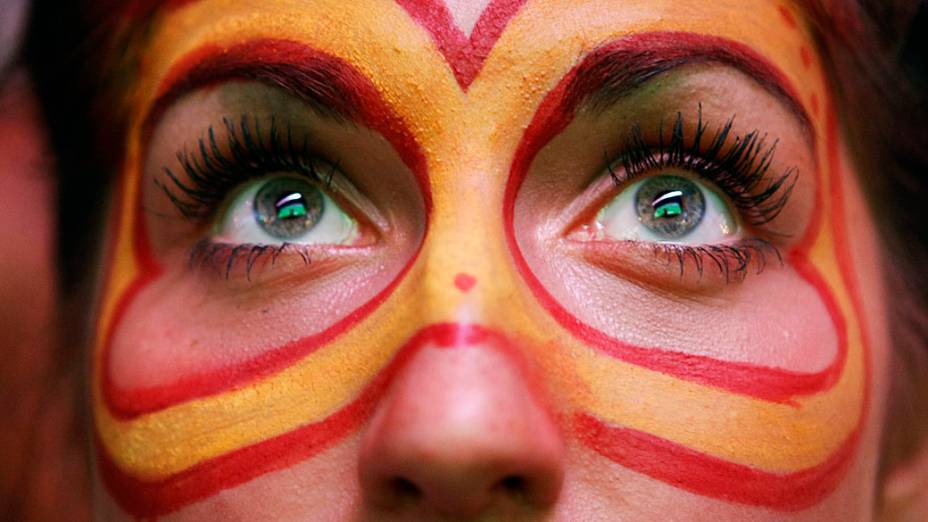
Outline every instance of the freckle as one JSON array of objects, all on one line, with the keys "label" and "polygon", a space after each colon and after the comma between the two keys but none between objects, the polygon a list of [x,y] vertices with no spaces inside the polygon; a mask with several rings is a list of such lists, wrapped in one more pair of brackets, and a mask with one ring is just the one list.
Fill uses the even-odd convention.
[{"label": "freckle", "polygon": [[477,282],[477,279],[473,276],[469,274],[461,272],[457,274],[454,280],[455,286],[461,291],[465,293],[470,291]]},{"label": "freckle", "polygon": [[819,109],[819,101],[817,96],[814,92],[811,96],[810,100],[810,104],[814,115],[818,117]]},{"label": "freckle", "polygon": [[812,57],[810,52],[807,47],[800,47],[800,55],[804,68],[808,69],[812,63]]},{"label": "freckle", "polygon": [[788,8],[782,5],[778,6],[779,12],[785,23],[789,28],[794,29],[797,27],[796,21],[792,14]]}]

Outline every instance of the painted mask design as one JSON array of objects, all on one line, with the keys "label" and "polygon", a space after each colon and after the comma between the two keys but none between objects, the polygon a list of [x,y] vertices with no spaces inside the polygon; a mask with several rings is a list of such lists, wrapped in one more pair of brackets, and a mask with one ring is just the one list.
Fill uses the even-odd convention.
[{"label": "painted mask design", "polygon": [[[843,230],[835,116],[800,30],[788,8],[758,1],[754,23],[777,20],[778,30],[762,37],[750,23],[726,24],[691,12],[712,9],[697,1],[657,19],[599,2],[493,0],[466,34],[441,3],[319,0],[313,17],[286,16],[288,1],[269,9],[260,2],[204,0],[175,4],[159,20],[132,96],[130,124],[94,351],[92,392],[99,470],[109,492],[126,511],[137,516],[163,515],[233,486],[312,457],[363,426],[398,369],[423,346],[462,348],[484,341],[531,365],[565,435],[608,460],[700,495],[781,510],[810,507],[834,489],[854,453],[868,403],[868,354]],[[307,293],[271,310],[289,324],[276,337],[259,325],[261,305],[233,308],[212,324],[167,298],[194,263],[177,263],[157,237],[158,217],[146,213],[148,199],[176,193],[196,215],[196,194],[183,190],[199,172],[225,172],[220,158],[279,159],[265,174],[307,169],[305,132],[280,119],[229,111],[172,166],[150,168],[146,144],[160,135],[159,121],[187,96],[225,95],[225,86],[244,81],[273,86],[296,103],[319,106],[384,138],[409,174],[410,202],[422,218],[384,267],[357,276],[371,279],[352,298],[311,305],[332,310],[325,321],[296,320]],[[805,223],[781,252],[748,245],[697,261],[697,252],[678,248],[658,251],[587,233],[591,222],[609,232],[604,204],[549,220],[558,225],[535,234],[539,188],[560,178],[544,166],[556,164],[573,127],[645,96],[670,99],[686,83],[660,82],[684,67],[735,70],[796,121],[796,143],[809,143],[811,169],[778,164],[770,144],[735,117],[728,136],[718,137],[732,116],[721,103],[693,99],[649,116],[635,140],[607,147],[624,158],[608,158],[591,187],[664,172],[664,183],[629,192],[652,221],[690,228],[707,225],[715,196],[699,192],[697,164],[684,158],[718,144],[718,158],[745,143],[728,167],[786,173],[770,197],[783,194],[797,174],[808,184]],[[282,176],[250,192],[265,232],[284,239],[273,249],[202,246],[198,255],[222,260],[212,277],[245,280],[247,271],[302,263],[321,280],[377,248],[377,219],[346,221],[314,243],[305,234],[338,208],[348,215],[354,189]],[[714,315],[696,305],[690,330],[710,337],[710,352],[664,329],[645,339],[631,337],[621,303],[609,300],[611,289],[640,296],[621,282],[658,269],[667,286],[747,288],[770,275],[769,285],[787,285],[791,297],[754,298],[772,310],[771,326],[736,325],[742,316],[734,304]],[[606,282],[599,293],[564,283],[548,249],[564,249]],[[171,373],[153,374],[143,367],[150,359],[176,360]],[[229,292],[216,291],[205,306],[221,306]],[[650,161],[630,162],[628,151],[642,149]],[[639,268],[644,254],[656,256],[658,268]],[[666,303],[658,291],[651,309],[657,318]],[[286,245],[288,241],[312,243],[307,252]],[[237,342],[235,332],[246,329],[258,333]],[[613,131],[627,137],[632,126],[616,124]],[[764,209],[737,220],[764,220]],[[762,258],[771,268],[752,279]],[[192,285],[189,296],[213,287]],[[605,203],[602,190],[588,199]]]}]

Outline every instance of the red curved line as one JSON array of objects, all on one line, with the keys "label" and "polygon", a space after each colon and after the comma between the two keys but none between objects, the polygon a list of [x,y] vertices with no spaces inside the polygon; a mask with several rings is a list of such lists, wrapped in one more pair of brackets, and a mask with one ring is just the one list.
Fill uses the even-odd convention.
[{"label": "red curved line", "polygon": [[330,447],[337,441],[352,432],[369,417],[379,399],[399,370],[420,350],[427,346],[442,348],[461,348],[492,339],[497,348],[506,352],[512,351],[509,341],[502,334],[474,324],[441,323],[428,326],[415,333],[399,350],[393,359],[363,390],[356,398],[324,420],[302,426],[292,431],[202,462],[186,470],[161,480],[151,481],[140,480],[118,467],[96,434],[97,464],[102,481],[119,506],[135,517],[162,516],[221,491],[244,483],[266,473],[285,468],[307,459]]},{"label": "red curved line", "polygon": [[420,26],[428,31],[439,50],[451,68],[460,87],[465,91],[480,72],[487,57],[510,21],[527,0],[492,0],[480,16],[469,38],[460,30],[443,0],[396,0]]},{"label": "red curved line", "polygon": [[[564,308],[548,291],[532,271],[518,246],[513,225],[515,197],[537,152],[566,127],[573,118],[575,109],[585,93],[577,91],[577,73],[598,56],[595,51],[573,69],[544,99],[525,133],[515,154],[504,198],[504,214],[507,242],[515,263],[524,280],[548,312],[575,337],[607,354],[627,362],[686,380],[700,383],[772,402],[796,405],[794,398],[828,389],[837,381],[846,360],[847,338],[845,320],[834,298],[813,266],[805,260],[806,251],[797,248],[788,256],[801,276],[816,290],[828,312],[838,335],[837,355],[827,368],[815,373],[803,373],[730,361],[650,347],[638,347],[614,338],[583,322]],[[686,33],[641,33],[604,46],[605,50],[647,48],[662,34],[681,45],[696,48],[727,46],[733,47],[732,53],[737,56],[750,55],[752,63],[766,64],[764,75],[777,82],[789,93],[792,89],[766,60],[741,44],[715,37]],[[800,244],[803,249],[809,248],[815,230],[808,230]],[[816,226],[820,223],[820,206],[816,206],[811,222]],[[593,91],[598,85],[579,85],[583,89]]]},{"label": "red curved line", "polygon": [[[110,352],[114,335],[130,304],[141,291],[163,273],[151,249],[145,226],[145,218],[139,189],[135,208],[134,253],[141,272],[120,298],[105,338],[102,354],[102,396],[109,410],[117,418],[128,419],[160,410],[173,405],[239,387],[280,371],[339,336],[379,307],[392,293],[417,259],[422,246],[421,241],[413,256],[396,277],[380,292],[349,315],[322,331],[268,351],[254,358],[211,371],[190,375],[168,384],[139,389],[120,389],[111,381]],[[422,151],[403,122],[382,99],[373,84],[346,62],[299,43],[279,40],[258,40],[227,49],[209,46],[194,51],[168,74],[162,93],[144,127],[146,135],[163,107],[191,88],[226,80],[243,64],[258,63],[265,65],[283,60],[290,64],[301,63],[311,66],[320,60],[335,71],[360,101],[363,121],[378,131],[395,147],[405,163],[413,172],[422,192],[426,210],[426,231],[431,213],[431,195],[425,159]]]},{"label": "red curved line", "polygon": [[[619,464],[662,481],[701,495],[787,511],[800,510],[814,505],[831,493],[839,484],[852,459],[870,408],[870,374],[869,333],[866,321],[858,320],[862,338],[864,373],[864,398],[859,419],[853,431],[837,450],[819,465],[786,474],[774,474],[709,456],[650,434],[627,428],[609,426],[588,414],[579,414],[575,420],[580,440],[595,451]],[[839,153],[837,117],[829,104],[827,122],[827,155],[829,159],[829,190],[837,219],[831,219],[835,253],[841,275],[850,294],[855,316],[862,319],[862,301],[856,281],[852,277],[852,260],[848,246],[844,218],[845,214]],[[809,276],[818,277],[811,264],[805,261],[796,266]]]},{"label": "red curved line", "polygon": [[579,439],[601,455],[625,467],[687,491],[714,498],[786,511],[802,510],[816,504],[837,486],[850,462],[859,438],[859,430],[855,430],[827,460],[818,465],[794,472],[779,474],[767,472],[707,455],[662,438],[630,428],[608,426],[597,418],[587,414],[578,414],[575,419]]}]

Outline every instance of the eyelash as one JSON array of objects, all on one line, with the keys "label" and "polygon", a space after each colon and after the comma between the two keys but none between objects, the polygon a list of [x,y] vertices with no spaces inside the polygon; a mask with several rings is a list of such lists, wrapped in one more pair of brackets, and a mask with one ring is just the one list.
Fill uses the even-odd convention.
[{"label": "eyelash", "polygon": [[[189,182],[182,181],[168,166],[163,169],[166,180],[155,179],[155,182],[184,218],[201,224],[213,217],[226,197],[241,184],[276,171],[292,172],[304,176],[328,189],[338,171],[338,164],[332,164],[329,172],[321,172],[309,142],[309,136],[305,135],[299,146],[294,142],[292,129],[288,124],[283,137],[273,117],[265,136],[258,119],[242,115],[237,124],[227,117],[223,118],[229,152],[224,152],[218,145],[215,129],[210,125],[205,136],[198,139],[196,151],[192,154],[187,149],[177,152],[177,159]],[[202,239],[189,252],[188,267],[216,270],[228,279],[239,261],[245,262],[245,277],[250,280],[252,271],[259,262],[274,264],[282,253],[294,251],[307,264],[311,261],[305,247],[288,243],[272,246],[251,244],[235,245]]]},{"label": "eyelash", "polygon": [[193,220],[205,220],[212,216],[225,197],[240,184],[274,171],[288,171],[303,175],[329,188],[338,167],[333,165],[331,171],[325,175],[319,172],[317,162],[311,161],[318,156],[311,151],[308,134],[298,147],[294,142],[290,125],[286,129],[286,143],[282,143],[280,132],[273,117],[266,137],[262,135],[262,129],[256,117],[253,131],[248,117],[243,115],[237,125],[224,116],[223,121],[227,134],[229,153],[225,153],[219,148],[213,126],[207,128],[207,137],[198,138],[196,152],[192,155],[185,149],[177,153],[177,159],[190,181],[189,185],[180,180],[169,167],[162,169],[171,184],[191,201],[186,201],[173,191],[169,184],[156,179],[155,183],[167,196],[185,218]]},{"label": "eyelash", "polygon": [[216,271],[228,280],[235,267],[241,262],[245,263],[245,279],[250,281],[253,270],[258,263],[275,265],[280,255],[291,252],[297,255],[306,266],[311,262],[307,248],[291,243],[283,243],[278,245],[239,244],[219,243],[206,239],[202,239],[195,244],[190,253],[187,265],[192,269],[197,268]]},{"label": "eyelash", "polygon": [[[610,162],[609,172],[615,184],[619,186],[650,173],[670,168],[677,168],[689,171],[717,186],[729,199],[748,223],[755,227],[762,227],[775,219],[787,204],[798,177],[798,170],[792,166],[779,176],[773,178],[767,177],[777,146],[777,140],[767,146],[766,136],[755,130],[741,136],[732,136],[734,116],[718,129],[707,147],[703,149],[708,124],[703,121],[701,103],[698,108],[696,128],[690,144],[686,144],[683,115],[678,111],[669,139],[665,135],[665,126],[661,124],[656,148],[649,145],[638,125],[633,127],[626,140],[621,154],[622,174],[617,173]],[[751,264],[757,265],[757,275],[767,267],[769,257],[774,257],[781,266],[784,260],[778,249],[767,240],[755,237],[723,245],[685,245],[669,243],[653,243],[654,254],[678,262],[680,278],[683,279],[689,259],[701,279],[707,262],[714,264],[727,281],[743,281]]]},{"label": "eyelash", "polygon": [[[683,114],[678,112],[668,140],[661,124],[656,148],[648,144],[639,125],[634,126],[626,139],[621,155],[622,174],[617,173],[610,164],[609,173],[617,186],[658,170],[670,168],[686,169],[713,183],[723,191],[751,225],[760,227],[774,220],[787,204],[799,172],[791,167],[772,181],[767,175],[778,142],[766,145],[766,136],[756,131],[732,138],[733,117],[717,130],[708,147],[701,150],[708,125],[702,120],[701,104],[698,109],[696,129],[689,145],[685,141]],[[237,125],[228,118],[223,117],[229,153],[224,153],[218,145],[214,128],[209,126],[206,137],[198,138],[196,152],[179,151],[176,156],[190,183],[185,183],[169,168],[162,169],[168,182],[156,179],[155,183],[187,220],[204,221],[211,217],[228,194],[242,183],[274,171],[289,171],[304,175],[328,188],[338,170],[336,165],[326,174],[320,173],[306,134],[299,146],[294,143],[291,126],[287,125],[285,143],[273,117],[265,138],[258,120],[254,117],[254,130],[248,117],[243,114]],[[655,254],[678,262],[681,280],[689,259],[701,278],[708,262],[714,264],[727,281],[743,280],[752,264],[756,264],[758,275],[767,266],[769,257],[774,257],[782,265],[782,257],[776,246],[761,238],[750,238],[726,245],[687,245],[656,243],[652,247]],[[197,242],[189,254],[188,266],[218,270],[227,280],[239,261],[245,261],[245,275],[249,280],[253,269],[259,261],[275,263],[283,252],[295,251],[307,265],[310,257],[300,246],[287,243],[277,246],[255,245],[233,245],[204,239]],[[726,148],[729,139],[734,143]]]}]

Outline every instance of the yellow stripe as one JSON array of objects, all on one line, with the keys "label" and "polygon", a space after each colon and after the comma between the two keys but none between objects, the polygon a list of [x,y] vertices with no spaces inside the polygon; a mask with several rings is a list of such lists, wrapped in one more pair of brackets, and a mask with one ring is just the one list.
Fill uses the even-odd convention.
[{"label": "yellow stripe", "polygon": [[[99,393],[99,357],[93,394],[96,425],[105,448],[125,471],[148,480],[168,476],[203,461],[323,418],[351,399],[385,364],[410,333],[434,321],[479,321],[526,340],[533,359],[550,371],[549,380],[577,390],[566,407],[588,410],[607,421],[652,433],[714,456],[776,472],[798,469],[822,462],[844,439],[859,419],[864,381],[861,339],[837,274],[827,233],[818,242],[812,256],[837,294],[839,306],[848,318],[850,347],[847,368],[836,387],[823,394],[800,399],[800,409],[739,396],[616,361],[577,342],[548,316],[514,271],[502,231],[502,193],[514,149],[542,98],[576,62],[579,54],[613,38],[646,30],[686,30],[718,35],[750,43],[801,84],[811,82],[790,52],[798,47],[798,33],[768,34],[760,41],[751,23],[726,24],[702,1],[687,7],[674,2],[661,19],[642,20],[635,2],[590,2],[585,8],[573,0],[529,2],[509,26],[466,96],[461,92],[444,59],[437,54],[429,36],[392,2],[331,0],[314,4],[312,17],[303,14],[304,2],[204,0],[165,17],[140,81],[138,110],[128,141],[126,198],[120,215],[128,216],[116,245],[116,258],[99,324],[101,333],[112,319],[115,303],[135,274],[131,253],[132,220],[140,176],[140,124],[166,72],[178,59],[205,44],[229,45],[261,37],[298,40],[346,59],[366,75],[409,126],[427,154],[435,206],[432,229],[419,260],[388,302],[342,338],[274,376],[239,390],[185,403],[126,422],[111,417]],[[478,275],[478,291],[462,296],[449,282],[462,269]],[[771,20],[772,3],[757,3],[758,20]],[[811,79],[818,89],[822,79]]]}]

